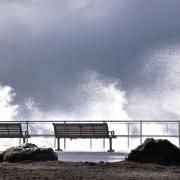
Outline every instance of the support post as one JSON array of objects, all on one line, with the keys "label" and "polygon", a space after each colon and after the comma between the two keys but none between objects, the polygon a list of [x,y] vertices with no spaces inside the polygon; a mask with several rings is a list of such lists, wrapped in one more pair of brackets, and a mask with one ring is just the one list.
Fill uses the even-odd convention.
[{"label": "support post", "polygon": [[24,138],[23,136],[23,144],[25,144],[26,140],[25,136]]},{"label": "support post", "polygon": [[66,151],[66,138],[64,138],[64,148]]},{"label": "support post", "polygon": [[140,144],[142,144],[142,121],[140,121]]},{"label": "support post", "polygon": [[108,152],[114,152],[114,150],[112,148],[112,137],[110,137],[109,140],[109,148]]}]

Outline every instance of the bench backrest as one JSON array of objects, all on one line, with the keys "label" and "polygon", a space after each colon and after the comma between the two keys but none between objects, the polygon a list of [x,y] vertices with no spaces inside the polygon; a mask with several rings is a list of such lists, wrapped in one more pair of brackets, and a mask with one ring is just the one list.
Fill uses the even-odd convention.
[{"label": "bench backrest", "polygon": [[108,138],[109,136],[108,126],[107,123],[57,123],[59,124],[54,123],[54,129],[56,138]]},{"label": "bench backrest", "polygon": [[23,136],[21,124],[19,123],[0,123],[0,137],[3,138],[18,138]]}]

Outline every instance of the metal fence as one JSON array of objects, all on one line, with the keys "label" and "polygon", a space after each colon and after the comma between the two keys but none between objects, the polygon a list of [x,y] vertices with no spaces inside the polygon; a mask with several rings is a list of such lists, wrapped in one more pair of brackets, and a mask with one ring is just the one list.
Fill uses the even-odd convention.
[{"label": "metal fence", "polygon": [[[110,129],[111,130],[115,130],[115,134],[117,138],[127,138],[127,146],[129,149],[131,137],[132,138],[138,138],[139,144],[143,144],[142,143],[145,138],[174,138],[178,139],[178,144],[180,148],[180,121],[176,120],[171,120],[173,121],[167,120],[135,120],[128,121],[126,120],[114,120],[108,121],[106,120],[102,121],[96,120],[98,121],[92,120],[93,121],[87,120],[75,120],[71,121],[67,120],[68,121],[60,120],[49,120],[44,121],[36,120],[38,121],[12,121],[14,122],[22,123],[23,129],[29,132],[30,136],[33,137],[54,137],[54,132],[53,128],[52,123],[73,123],[71,122],[78,123],[98,123],[102,122],[107,123]],[[8,123],[13,122],[11,121],[1,121],[4,123]],[[64,138],[64,148],[66,148],[66,141]],[[90,139],[90,146],[92,146],[92,143]],[[155,125],[156,126],[156,130],[154,130]]]}]

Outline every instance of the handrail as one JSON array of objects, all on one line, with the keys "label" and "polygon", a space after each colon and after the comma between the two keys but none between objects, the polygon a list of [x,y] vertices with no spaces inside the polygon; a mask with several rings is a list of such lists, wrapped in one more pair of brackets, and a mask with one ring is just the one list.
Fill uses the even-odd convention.
[{"label": "handrail", "polygon": [[25,123],[30,122],[28,123],[38,122],[36,123],[40,122],[38,123],[43,122],[48,122],[46,123],[50,122],[48,123],[55,122],[123,122],[121,123],[126,122],[134,123],[143,122],[159,122],[166,123],[168,122],[173,123],[173,122],[175,123],[180,122],[180,120],[26,120],[20,121],[22,120],[18,121],[17,120],[13,121],[0,121],[1,122],[12,122],[10,123],[14,122]]},{"label": "handrail", "polygon": [[[127,124],[127,134],[116,134],[116,137],[123,137],[127,138],[127,143],[129,148],[130,140],[130,138],[139,138],[139,141],[141,145],[143,141],[143,138],[148,137],[165,137],[163,138],[171,137],[178,138],[179,144],[179,148],[180,146],[180,120],[24,120],[22,121],[0,121],[0,123],[20,123],[25,124],[26,131],[29,132],[30,125],[33,124],[40,123],[38,124],[49,123],[55,123],[53,122],[60,123],[72,123],[89,122],[94,123],[98,122],[113,123],[120,123],[118,124],[124,123],[126,126]],[[164,124],[169,123],[166,125],[171,124],[177,124],[178,133],[176,134],[153,134],[143,134],[143,126],[145,123]],[[29,135],[32,137],[52,137],[55,135],[51,133],[40,133],[42,134],[36,133],[30,133]],[[130,125],[134,125],[132,124],[138,124],[139,129],[139,133],[137,134],[130,134]]]}]

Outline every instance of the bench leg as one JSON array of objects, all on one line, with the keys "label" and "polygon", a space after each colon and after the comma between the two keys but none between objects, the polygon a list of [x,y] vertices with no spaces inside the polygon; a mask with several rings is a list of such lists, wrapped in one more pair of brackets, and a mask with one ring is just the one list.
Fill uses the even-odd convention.
[{"label": "bench leg", "polygon": [[108,152],[114,152],[114,150],[112,148],[112,137],[110,137],[109,140],[109,148]]},{"label": "bench leg", "polygon": [[60,149],[60,138],[57,138],[57,147],[56,151],[62,151],[62,149]]},{"label": "bench leg", "polygon": [[19,138],[19,145],[21,145],[21,138]]}]

